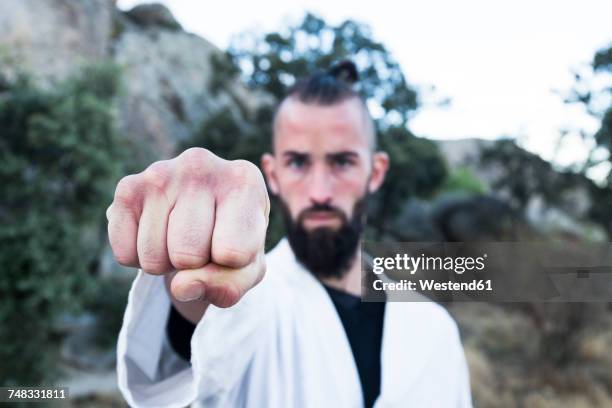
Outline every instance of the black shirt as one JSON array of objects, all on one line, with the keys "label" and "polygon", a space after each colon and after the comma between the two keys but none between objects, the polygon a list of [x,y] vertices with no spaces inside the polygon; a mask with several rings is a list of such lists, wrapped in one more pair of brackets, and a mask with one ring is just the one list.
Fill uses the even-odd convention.
[{"label": "black shirt", "polygon": [[[323,285],[331,299],[341,320],[347,336],[357,368],[363,393],[365,407],[372,407],[380,392],[381,364],[381,352],[385,302],[372,303],[362,302],[360,298],[342,291]],[[196,326],[181,316],[172,306],[167,325],[167,332],[170,343],[175,351],[186,360],[190,361],[190,340]]]},{"label": "black shirt", "polygon": [[380,392],[381,366],[381,352],[385,303],[381,302],[371,303],[361,301],[360,297],[323,285],[327,291],[343,324],[357,368],[363,393],[365,407],[372,407]]}]

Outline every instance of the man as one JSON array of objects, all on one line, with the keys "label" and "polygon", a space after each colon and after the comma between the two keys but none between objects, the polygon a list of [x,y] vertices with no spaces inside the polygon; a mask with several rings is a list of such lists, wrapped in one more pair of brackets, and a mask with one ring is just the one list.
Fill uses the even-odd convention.
[{"label": "man", "polygon": [[108,214],[110,244],[119,263],[141,268],[131,290],[118,345],[118,372],[120,389],[130,405],[144,406],[285,407],[357,407],[364,406],[471,407],[468,373],[456,325],[441,307],[429,302],[397,303],[360,303],[361,286],[359,247],[367,197],[382,185],[389,161],[385,153],[375,151],[376,139],[373,123],[363,100],[350,88],[357,75],[354,65],[344,62],[328,72],[319,72],[295,84],[279,107],[274,121],[273,152],[261,158],[270,191],[278,197],[285,216],[287,235],[264,259],[263,250],[270,206],[263,178],[257,167],[243,161],[226,161],[203,149],[190,149],[174,159],[154,163],[142,173],[121,179]]}]

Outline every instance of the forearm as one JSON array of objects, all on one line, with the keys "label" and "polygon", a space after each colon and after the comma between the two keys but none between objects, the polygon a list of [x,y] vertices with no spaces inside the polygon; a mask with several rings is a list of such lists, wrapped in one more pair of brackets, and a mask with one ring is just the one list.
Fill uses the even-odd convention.
[{"label": "forearm", "polygon": [[174,307],[183,317],[191,322],[196,326],[203,316],[210,303],[200,300],[195,300],[187,302],[181,302],[174,298],[170,291],[170,284],[176,272],[171,273],[164,276],[166,289]]}]

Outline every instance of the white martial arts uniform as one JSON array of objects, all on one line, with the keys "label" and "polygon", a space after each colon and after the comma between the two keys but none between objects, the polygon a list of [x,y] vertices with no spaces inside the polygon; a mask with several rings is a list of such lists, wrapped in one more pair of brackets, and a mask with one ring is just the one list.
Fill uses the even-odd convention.
[{"label": "white martial arts uniform", "polygon": [[[278,408],[293,407],[362,407],[362,393],[357,368],[341,321],[324,286],[297,262],[287,241],[283,240],[266,256],[267,272],[262,282],[250,291],[234,307],[222,309],[211,306],[197,326],[191,341],[191,365],[184,361],[171,348],[165,335],[170,303],[162,277],[139,273],[133,284],[118,341],[118,378],[121,391],[130,405],[148,407],[181,407],[188,406]],[[443,308],[431,302],[389,302],[385,310],[381,357],[381,392],[374,407],[471,407],[468,372],[456,325]]]}]

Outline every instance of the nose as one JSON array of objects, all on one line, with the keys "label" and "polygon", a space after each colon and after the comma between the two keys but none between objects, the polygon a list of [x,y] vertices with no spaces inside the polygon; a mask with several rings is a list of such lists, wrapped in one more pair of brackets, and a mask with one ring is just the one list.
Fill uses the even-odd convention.
[{"label": "nose", "polygon": [[314,168],[311,174],[311,178],[309,188],[309,198],[312,204],[330,204],[332,200],[332,182],[331,177],[323,166],[315,166],[319,168]]}]

